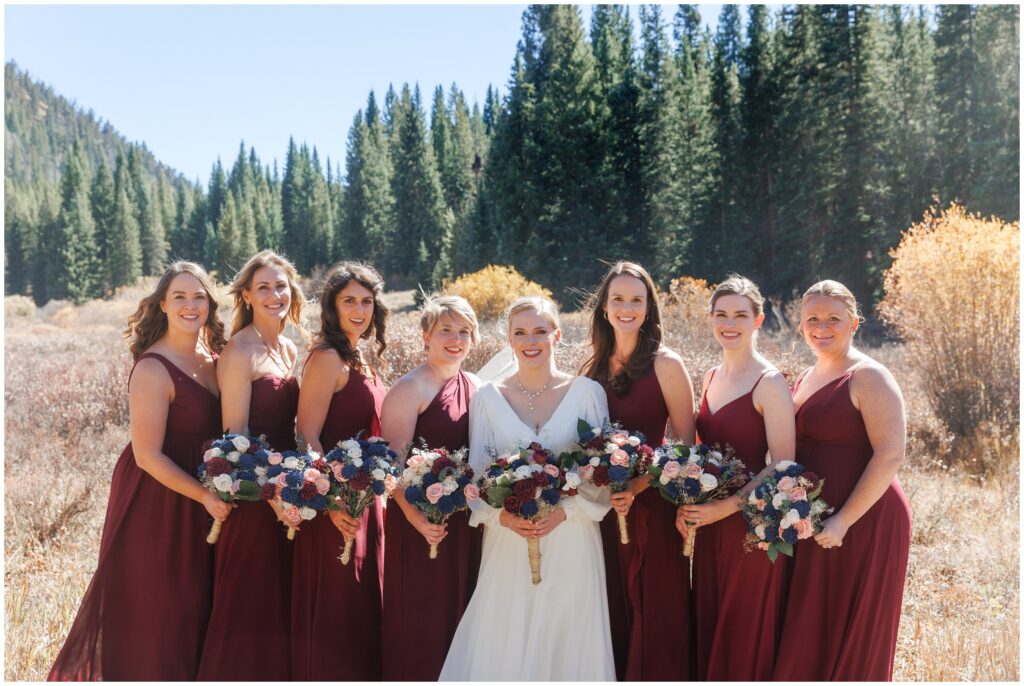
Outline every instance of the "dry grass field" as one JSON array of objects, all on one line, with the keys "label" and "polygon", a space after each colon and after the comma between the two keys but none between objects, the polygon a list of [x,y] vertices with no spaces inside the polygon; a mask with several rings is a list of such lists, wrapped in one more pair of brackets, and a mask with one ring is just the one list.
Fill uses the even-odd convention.
[{"label": "dry grass field", "polygon": [[[5,588],[6,680],[43,680],[67,632],[95,565],[112,467],[128,436],[126,384],[130,361],[119,331],[145,289],[138,287],[109,300],[76,307],[54,302],[38,311],[26,298],[14,297],[5,300]],[[913,511],[913,537],[895,671],[896,680],[935,681],[1016,681],[1019,677],[1019,529],[1018,438],[979,433],[972,451],[961,451],[929,409],[922,388],[900,346],[889,345],[869,350],[895,373],[907,398],[910,436],[907,462],[900,475]],[[667,343],[682,354],[698,387],[703,370],[717,361],[714,342],[691,313],[669,309],[666,314]],[[383,374],[390,381],[420,362],[421,346],[409,294],[397,294]],[[812,358],[791,332],[777,331],[761,336],[760,349],[786,372],[799,372]],[[569,314],[564,318],[565,343],[557,354],[566,369],[582,361],[587,324],[582,314]],[[474,371],[503,345],[494,325],[486,324],[484,340],[466,365]],[[316,311],[310,307],[307,322],[315,329]],[[982,471],[970,462],[972,454],[987,467]]]}]

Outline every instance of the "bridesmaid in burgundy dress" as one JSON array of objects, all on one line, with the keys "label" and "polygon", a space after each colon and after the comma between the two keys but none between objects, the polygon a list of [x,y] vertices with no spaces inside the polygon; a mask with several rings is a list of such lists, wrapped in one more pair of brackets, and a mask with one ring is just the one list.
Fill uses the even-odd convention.
[{"label": "bridesmaid in burgundy dress", "polygon": [[[685,590],[688,568],[685,558],[680,558],[674,507],[649,486],[649,476],[633,478],[627,490],[612,496],[613,508],[601,523],[608,588],[609,613],[617,677],[621,680],[691,680],[692,627],[690,594]],[[592,297],[591,335],[593,353],[580,372],[604,385],[607,393],[610,417],[628,429],[642,432],[652,448],[664,442],[667,422],[671,419],[672,433],[676,440],[692,442],[694,434],[693,395],[690,377],[680,356],[661,345],[662,335],[659,305],[651,278],[641,265],[620,261],[609,270]],[[628,513],[630,544],[621,545],[616,513]],[[655,638],[669,636],[671,642]]]},{"label": "bridesmaid in burgundy dress", "polygon": [[[240,502],[232,518],[224,527],[215,548],[214,600],[199,675],[199,680],[284,680],[289,678],[288,642],[291,545],[286,538],[273,503]],[[268,250],[255,254],[242,268],[230,286],[235,306],[232,336],[218,364],[224,431],[265,436],[271,448],[278,451],[295,450],[294,421],[298,400],[298,382],[292,373],[297,355],[295,345],[281,334],[290,321],[299,331],[303,298],[294,267],[284,258]],[[261,651],[258,661],[252,652],[238,647],[277,644],[281,649]]]},{"label": "bridesmaid in burgundy dress", "polygon": [[[475,586],[481,556],[482,530],[469,525],[468,511],[454,514],[445,525],[430,524],[425,515],[406,501],[400,488],[395,490],[385,524],[387,547],[384,570],[383,623],[384,681],[437,681],[454,634]],[[476,315],[467,301],[459,296],[442,296],[428,299],[421,311],[421,324],[426,351],[426,362],[396,381],[383,403],[382,436],[403,456],[411,445],[446,449],[453,452],[468,446],[469,402],[480,381],[460,368],[480,334]],[[442,542],[436,560],[428,559],[429,545]]]},{"label": "bridesmaid in burgundy dress", "polygon": [[[303,524],[302,530],[295,540],[292,579],[291,679],[306,681],[369,681],[381,679],[381,616],[384,539],[382,501],[379,497],[356,519],[345,513],[328,511]],[[382,299],[383,280],[372,267],[343,261],[327,271],[320,296],[321,324],[304,367],[297,422],[299,440],[308,444],[310,450],[323,454],[341,441],[360,434],[364,437],[380,434],[380,413],[386,389],[376,372],[364,363],[358,348],[359,339],[375,337],[378,358],[386,348],[385,333],[389,310]],[[355,539],[354,554],[346,567],[338,559],[346,539]]]},{"label": "bridesmaid in burgundy dress", "polygon": [[860,320],[856,301],[845,285],[823,280],[804,293],[801,314],[801,334],[818,359],[798,380],[793,394],[797,409],[797,460],[825,480],[822,496],[836,511],[823,522],[824,530],[815,536],[816,546],[807,541],[795,548],[792,578],[774,679],[788,681],[891,681],[909,550],[911,525],[909,505],[896,475],[905,454],[906,426],[903,396],[888,369],[851,345]]},{"label": "bridesmaid in burgundy dress", "polygon": [[129,380],[130,441],[114,466],[97,567],[69,634],[49,674],[49,681],[118,680],[179,681],[196,679],[206,623],[210,612],[212,552],[205,540],[211,516],[223,522],[231,512],[231,507],[203,487],[194,476],[202,455],[202,443],[220,434],[220,415],[214,366],[217,352],[224,347],[224,329],[217,317],[213,283],[201,266],[187,262],[175,262],[161,278],[154,292],[142,300],[129,320],[126,334],[135,364]]},{"label": "bridesmaid in burgundy dress", "polygon": [[[680,507],[676,526],[686,538],[688,522],[697,524],[693,564],[697,679],[701,681],[759,681],[771,679],[785,599],[787,558],[781,557],[773,564],[763,552],[744,552],[747,523],[741,512],[741,497],[754,487],[752,482],[729,497],[705,504]],[[764,472],[767,454],[773,462],[795,458],[794,406],[784,377],[755,348],[756,332],[764,321],[763,300],[757,286],[746,278],[733,274],[716,287],[711,299],[710,318],[714,337],[723,350],[722,364],[708,371],[703,378],[703,396],[696,422],[698,441],[709,445],[731,445],[748,472]]]}]

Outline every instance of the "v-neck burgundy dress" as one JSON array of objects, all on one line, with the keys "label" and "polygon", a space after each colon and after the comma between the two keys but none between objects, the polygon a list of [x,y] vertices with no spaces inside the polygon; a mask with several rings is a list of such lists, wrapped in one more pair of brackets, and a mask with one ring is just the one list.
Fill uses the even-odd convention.
[{"label": "v-neck burgundy dress", "polygon": [[[286,530],[266,501],[239,502],[225,522],[218,542],[213,546],[215,553],[214,599],[199,675],[199,680],[257,681],[289,679],[290,671],[287,646],[289,638],[289,602],[292,546],[286,536]],[[295,450],[294,429],[299,389],[296,377],[283,378],[268,374],[252,381],[248,426],[250,435],[264,435],[271,448],[278,451]],[[273,645],[281,647],[262,651],[258,659],[253,659],[253,653],[239,646]]]},{"label": "v-neck burgundy dress", "polygon": [[[635,499],[628,515],[630,544],[620,544],[616,513],[611,509],[601,524],[608,587],[609,609],[617,676],[631,681],[654,680],[692,680],[692,615],[686,558],[680,556],[681,537],[675,527],[676,507],[660,496],[655,488],[647,488]],[[656,447],[664,443],[669,413],[653,364],[649,371],[633,382],[625,396],[619,396],[606,384],[610,419],[621,423],[624,428],[642,432],[650,446]]]},{"label": "v-neck burgundy dress", "polygon": [[[482,527],[469,527],[469,511],[455,513],[447,521],[447,537],[439,544],[437,559],[429,560],[429,544],[409,522],[400,508],[392,502],[388,507],[385,528],[387,551],[384,567],[383,626],[383,680],[388,681],[437,681],[452,639],[475,587],[481,557]],[[467,446],[469,429],[469,403],[475,387],[467,375],[461,371],[447,382],[430,404],[418,417],[414,433],[414,446],[422,439],[431,449],[441,447],[453,452]]]},{"label": "v-neck burgundy dress", "polygon": [[[196,678],[210,608],[213,550],[205,541],[211,523],[204,506],[164,486],[137,465],[131,443],[127,444],[114,467],[96,571],[81,604],[69,634],[49,674],[48,680],[91,680],[188,681]],[[174,400],[169,404],[162,452],[187,474],[194,476],[202,458],[202,443],[221,434],[220,400],[210,391],[158,353],[144,353],[139,359],[156,359],[166,368],[174,385]]]},{"label": "v-neck burgundy dress", "polygon": [[[698,528],[694,551],[693,589],[695,602],[697,679],[701,681],[759,681],[771,679],[778,645],[785,598],[788,558],[781,555],[773,564],[762,551],[745,552],[743,546],[748,526],[741,513],[737,511],[723,519]],[[710,445],[732,446],[737,457],[745,463],[747,472],[757,473],[764,467],[768,444],[764,419],[754,406],[752,394],[763,378],[763,372],[749,392],[727,403],[712,413],[708,404],[706,387],[696,422],[698,442]],[[707,384],[709,389],[715,376],[714,370]]]},{"label": "v-neck burgundy dress", "polygon": [[[303,523],[294,540],[291,604],[291,679],[303,681],[372,681],[381,679],[381,616],[384,543],[383,508],[380,497],[362,513],[351,560],[344,566],[339,559],[345,543],[343,537],[325,512]],[[380,411],[386,389],[378,377],[368,378],[353,368],[346,385],[332,395],[320,438],[324,452],[328,451],[339,442],[360,434],[364,437],[380,434]]]},{"label": "v-neck burgundy dress", "polygon": [[[884,493],[847,532],[840,547],[825,549],[810,540],[794,547],[793,570],[783,628],[783,638],[774,674],[776,681],[891,681],[909,552],[911,523],[909,503],[896,477]],[[854,370],[849,371],[812,394],[796,412],[797,460],[810,471],[825,479],[821,497],[838,512],[853,490],[874,454],[860,411],[853,404],[849,389]]]}]

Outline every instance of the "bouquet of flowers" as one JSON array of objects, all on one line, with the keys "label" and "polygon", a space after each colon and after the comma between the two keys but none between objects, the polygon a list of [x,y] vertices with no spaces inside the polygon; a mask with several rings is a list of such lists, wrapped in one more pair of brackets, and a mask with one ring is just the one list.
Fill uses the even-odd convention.
[{"label": "bouquet of flowers", "polygon": [[[735,457],[731,446],[726,445],[724,451],[704,445],[667,444],[655,449],[655,460],[648,469],[653,487],[657,488],[662,497],[675,505],[702,504],[712,500],[728,497],[733,490],[747,482],[744,463]],[[683,554],[690,558],[690,572],[692,588],[693,549],[696,535],[696,524],[689,524]]]},{"label": "bouquet of flowers", "polygon": [[[495,457],[479,481],[479,487],[482,497],[493,507],[506,510],[511,514],[533,522],[542,519],[558,507],[562,497],[575,495],[581,482],[579,474],[574,470],[567,470],[559,466],[555,455],[536,443],[531,443],[529,447],[516,452]],[[528,537],[528,554],[533,585],[541,583],[539,539]]]},{"label": "bouquet of flowers", "polygon": [[[225,502],[266,500],[275,496],[264,497],[264,486],[277,472],[272,473],[275,464],[280,465],[281,455],[270,451],[269,446],[260,438],[230,433],[204,444],[203,463],[197,468],[197,477],[204,486]],[[209,544],[215,544],[219,538],[222,522],[215,519],[206,540]]]},{"label": "bouquet of flowers", "polygon": [[[643,433],[626,431],[618,424],[606,423],[601,426],[592,426],[585,420],[579,419],[577,425],[579,440],[575,447],[562,458],[563,467],[577,466],[581,480],[597,487],[606,487],[610,493],[617,493],[625,490],[630,479],[638,475],[641,467],[646,468],[652,461],[655,452],[646,443]],[[617,514],[621,544],[629,544],[627,515]]]},{"label": "bouquet of flowers", "polygon": [[[443,447],[431,451],[425,445],[421,448],[411,448],[400,482],[406,501],[420,510],[432,524],[442,524],[454,513],[468,509],[468,502],[480,496],[479,488],[473,482],[474,472],[467,462],[468,450],[464,448],[449,454]],[[429,559],[436,559],[438,552],[438,544],[430,544]]]},{"label": "bouquet of flowers", "polygon": [[[330,487],[326,495],[330,509],[336,509],[335,498],[340,499],[348,514],[357,519],[376,496],[387,497],[397,484],[398,470],[396,466],[398,457],[380,437],[372,436],[364,439],[357,437],[341,441],[323,457],[330,472]],[[340,560],[345,564],[349,563],[354,540],[346,540]]]},{"label": "bouquet of flowers", "polygon": [[298,526],[303,521],[312,519],[320,512],[331,508],[338,509],[331,498],[327,497],[331,487],[330,472],[325,459],[315,452],[304,452],[288,451],[280,454],[282,471],[278,472],[270,482],[262,486],[268,499],[279,498],[282,516],[288,527],[288,540],[293,539]]},{"label": "bouquet of flowers", "polygon": [[792,557],[793,546],[798,540],[808,538],[822,530],[821,517],[833,510],[819,497],[825,480],[805,470],[804,466],[792,461],[781,461],[774,465],[774,469],[762,478],[743,503],[743,516],[747,519],[749,530],[744,542],[744,548],[749,552],[755,548],[765,550],[770,560],[774,563],[779,553]]}]

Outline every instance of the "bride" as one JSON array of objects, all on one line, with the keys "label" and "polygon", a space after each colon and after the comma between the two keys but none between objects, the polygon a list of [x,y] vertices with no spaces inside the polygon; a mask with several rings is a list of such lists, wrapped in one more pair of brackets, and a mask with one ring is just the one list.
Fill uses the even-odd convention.
[{"label": "bride", "polygon": [[[492,507],[481,499],[472,500],[471,526],[484,525],[482,559],[476,589],[456,631],[439,679],[443,681],[590,681],[615,679],[609,624],[601,541],[598,524],[610,507],[607,492],[582,489],[576,497],[562,498],[561,505],[542,521],[529,522]],[[558,454],[575,442],[579,417],[595,425],[607,420],[607,399],[601,386],[589,378],[571,376],[556,369],[553,350],[561,338],[556,307],[544,298],[528,297],[515,301],[508,312],[509,341],[519,367],[516,371],[479,389],[470,402],[470,463],[476,473],[483,474],[493,455],[536,442]],[[532,586],[527,549],[527,537],[540,537],[542,582]]]}]

